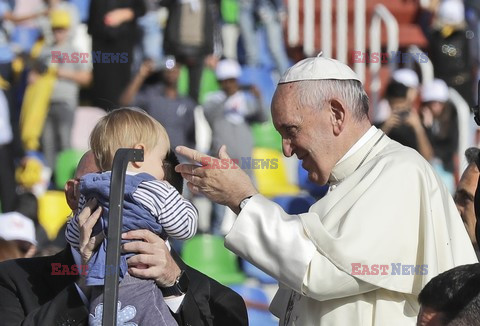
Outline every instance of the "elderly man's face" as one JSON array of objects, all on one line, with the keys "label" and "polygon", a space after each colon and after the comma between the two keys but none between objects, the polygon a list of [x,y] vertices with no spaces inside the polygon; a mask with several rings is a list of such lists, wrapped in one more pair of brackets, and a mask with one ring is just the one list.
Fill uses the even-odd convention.
[{"label": "elderly man's face", "polygon": [[303,168],[308,171],[309,179],[321,185],[327,183],[330,174],[335,162],[331,160],[336,156],[332,155],[335,148],[330,111],[325,108],[316,108],[300,107],[295,92],[295,87],[291,83],[287,84],[282,84],[278,86],[272,101],[272,114],[273,122],[275,127],[282,137],[282,146],[284,155],[289,157],[295,154],[302,162]]},{"label": "elderly man's face", "polygon": [[464,223],[470,238],[475,247],[477,247],[477,243],[475,235],[475,230],[476,220],[474,208],[474,197],[477,185],[479,174],[478,169],[475,164],[470,164],[465,171],[462,176],[459,182],[454,198],[455,203]]}]

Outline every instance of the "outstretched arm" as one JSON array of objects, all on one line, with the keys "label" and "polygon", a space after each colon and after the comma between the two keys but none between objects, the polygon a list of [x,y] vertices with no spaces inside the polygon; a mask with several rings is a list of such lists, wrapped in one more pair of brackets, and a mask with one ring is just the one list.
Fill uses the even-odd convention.
[{"label": "outstretched arm", "polygon": [[196,194],[202,193],[214,202],[228,206],[231,210],[237,214],[240,212],[239,204],[244,199],[258,193],[247,174],[238,167],[227,154],[225,145],[221,147],[219,153],[219,158],[212,157],[201,153],[195,150],[179,145],[176,149],[177,153],[186,157],[197,164],[189,164],[183,163],[178,165],[175,169],[178,172],[188,181],[187,185],[192,192]]}]

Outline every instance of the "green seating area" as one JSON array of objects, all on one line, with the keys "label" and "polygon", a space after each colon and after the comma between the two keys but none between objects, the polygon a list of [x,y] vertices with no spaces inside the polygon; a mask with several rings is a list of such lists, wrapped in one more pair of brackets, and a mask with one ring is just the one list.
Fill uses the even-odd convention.
[{"label": "green seating area", "polygon": [[70,149],[63,151],[58,155],[55,170],[55,186],[59,189],[63,189],[67,181],[74,176],[77,165],[81,158],[84,153],[85,152],[73,149]]},{"label": "green seating area", "polygon": [[225,285],[238,284],[244,282],[246,278],[245,274],[240,269],[237,256],[224,247],[224,240],[222,237],[208,234],[200,234],[186,241],[182,249],[182,258],[185,263]]}]

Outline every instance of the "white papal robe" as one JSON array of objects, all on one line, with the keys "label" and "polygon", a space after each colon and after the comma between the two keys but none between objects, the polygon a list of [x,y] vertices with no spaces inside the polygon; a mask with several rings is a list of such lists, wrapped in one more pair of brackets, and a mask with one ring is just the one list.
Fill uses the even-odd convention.
[{"label": "white papal robe", "polygon": [[[390,139],[379,129],[348,157],[343,159],[334,167],[329,181],[331,186],[328,194],[312,206],[307,214],[288,215],[278,205],[259,194],[252,197],[243,209],[225,240],[226,247],[279,280],[281,285],[271,305],[272,312],[280,318],[280,325],[363,325],[394,326],[415,325],[419,307],[417,296],[425,284],[436,275],[455,266],[477,262],[473,248],[451,196],[431,167],[417,152]],[[363,268],[353,269],[352,264],[360,264]],[[379,265],[387,265],[382,272]]]}]

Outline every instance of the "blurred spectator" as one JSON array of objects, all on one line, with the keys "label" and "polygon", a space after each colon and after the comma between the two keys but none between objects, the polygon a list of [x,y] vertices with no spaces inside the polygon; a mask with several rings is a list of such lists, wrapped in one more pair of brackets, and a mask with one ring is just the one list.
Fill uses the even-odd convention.
[{"label": "blurred spectator", "polygon": [[379,127],[391,138],[397,141],[403,145],[410,147],[416,150],[427,160],[431,160],[433,156],[433,150],[427,135],[417,112],[412,107],[412,98],[409,94],[410,88],[399,82],[392,80],[387,87],[386,94],[386,98],[391,109],[391,116]]},{"label": "blurred spectator", "polygon": [[478,257],[480,257],[479,249],[475,233],[476,223],[477,223],[475,214],[474,201],[475,194],[480,174],[479,172],[480,160],[479,153],[480,155],[480,148],[472,147],[466,150],[465,155],[467,159],[468,165],[462,175],[459,182],[454,196],[454,200],[468,233]]},{"label": "blurred spectator", "polygon": [[[146,9],[144,1],[134,0],[118,0],[114,1],[106,0],[96,0],[91,2],[89,14],[88,31],[92,37],[92,50],[94,55],[100,53],[98,60],[94,60],[93,65],[93,83],[91,91],[93,105],[108,110],[115,108],[118,104],[119,98],[121,93],[131,80],[131,67],[133,60],[133,49],[136,41],[139,35],[139,31],[137,25],[137,19],[145,14]],[[111,60],[109,55],[125,57],[125,53],[127,57],[126,62],[121,62],[125,60]]]},{"label": "blurred spectator", "polygon": [[[401,68],[393,71],[391,78],[390,83],[394,81],[400,83],[404,85],[408,88],[406,96],[412,108],[416,109],[415,105],[418,97],[419,78],[417,74],[414,70],[407,68]],[[391,114],[391,108],[387,99],[383,98],[379,103],[377,108],[375,108],[372,119],[374,123],[379,124],[384,122]]]},{"label": "blurred spectator", "polygon": [[35,238],[37,242],[37,249],[42,250],[50,245],[50,241],[45,230],[38,220],[38,201],[35,195],[29,192],[25,192],[18,196],[18,202],[17,207],[15,211],[32,220],[34,224],[35,230]]},{"label": "blurred spectator", "polygon": [[14,160],[23,156],[23,151],[20,142],[18,131],[13,127],[10,110],[11,108],[8,103],[4,91],[0,89],[0,199],[1,211],[8,212],[15,209],[17,195],[16,191],[15,172],[15,167]]},{"label": "blurred spectator", "polygon": [[414,106],[416,101],[419,94],[419,79],[417,74],[414,70],[407,68],[396,69],[392,74],[392,79],[397,82],[401,83],[408,88],[407,93],[407,99],[410,104]]},{"label": "blurred spectator", "polygon": [[12,73],[11,68],[11,63],[14,57],[14,53],[11,45],[10,44],[9,36],[5,27],[6,25],[6,20],[12,16],[11,9],[7,1],[0,1],[0,22],[1,26],[0,31],[0,75],[5,81],[10,82]]},{"label": "blurred spectator", "polygon": [[[46,9],[50,12],[58,10],[68,12],[71,21],[68,32],[70,34],[68,39],[73,40],[76,30],[80,22],[80,19],[77,7],[70,2],[63,0],[44,0],[44,4]],[[44,38],[44,43],[50,46],[55,43],[55,38],[52,29],[51,21],[48,15],[41,20],[42,33]]]},{"label": "blurred spectator", "polygon": [[[452,320],[459,318],[464,314],[466,308],[473,302],[478,306],[478,298],[480,294],[480,263],[458,266],[440,274],[430,280],[420,293],[418,299],[421,306],[417,322],[417,326],[442,326],[451,325]],[[471,324],[456,324],[459,325],[477,325],[478,322]],[[478,314],[475,320],[478,321]]]},{"label": "blurred spectator", "polygon": [[194,101],[198,102],[199,98],[200,84],[202,76],[205,60],[214,53],[214,35],[217,33],[218,9],[214,0],[193,0],[189,1],[173,0],[161,0],[160,4],[168,8],[169,13],[164,36],[164,51],[165,55],[173,55],[179,63],[183,64],[187,67],[189,74],[189,95]]},{"label": "blurred spectator", "polygon": [[[35,229],[33,221],[18,212],[7,212],[9,213],[0,214],[0,239],[10,242],[15,244],[22,258],[29,258],[34,256],[36,252],[36,247],[37,243],[35,235]],[[10,249],[13,253],[13,249]]]},{"label": "blurred spectator", "polygon": [[8,241],[1,239],[0,240],[0,262],[7,260],[21,258],[23,258],[22,254],[16,243],[12,241]]},{"label": "blurred spectator", "polygon": [[246,53],[246,65],[253,67],[259,66],[260,60],[259,45],[256,30],[257,22],[265,28],[267,37],[268,47],[274,60],[277,72],[281,75],[288,69],[288,58],[286,52],[283,34],[283,21],[286,17],[286,13],[282,0],[239,0],[240,9],[239,22],[241,35]]},{"label": "blurred spectator", "polygon": [[[44,67],[55,67],[57,77],[50,100],[48,112],[42,134],[42,149],[49,167],[55,169],[56,160],[58,153],[71,147],[70,143],[70,139],[74,116],[74,112],[78,104],[79,92],[79,87],[88,85],[92,78],[91,67],[89,63],[83,63],[82,57],[78,57],[74,58],[73,54],[78,52],[71,44],[71,34],[69,34],[72,19],[68,11],[62,10],[53,10],[50,15],[50,20],[54,36],[54,44],[43,49],[39,59]],[[36,72],[33,72],[33,80]]]},{"label": "blurred spectator", "polygon": [[[149,59],[153,61],[156,67],[160,66],[163,55],[162,45],[163,47],[163,27],[161,24],[161,12],[157,5],[158,0],[145,0],[147,7],[147,13],[138,19],[138,23],[142,31],[141,48],[142,55],[137,58],[135,56],[135,61],[141,62]],[[136,64],[137,69],[140,64]]]},{"label": "blurred spectator", "polygon": [[473,62],[470,50],[472,36],[467,33],[467,27],[465,19],[465,10],[463,1],[455,0],[443,0],[439,5],[436,17],[432,25],[432,29],[429,38],[429,49],[428,53],[434,67],[435,77],[444,80],[448,86],[454,88],[467,102],[471,106],[473,106],[473,73],[474,75]]},{"label": "blurred spectator", "polygon": [[155,63],[150,60],[143,63],[139,71],[127,88],[123,94],[120,101],[121,105],[132,105],[140,107],[146,111],[154,118],[160,122],[166,129],[169,136],[172,148],[181,145],[195,148],[195,131],[194,110],[196,105],[191,98],[179,95],[177,87],[180,70],[180,64],[176,63],[175,58],[167,58],[160,67],[155,68]]},{"label": "blurred spectator", "polygon": [[[456,111],[452,104],[448,101],[449,96],[448,91],[448,87],[444,81],[438,78],[423,86],[421,95],[422,99],[422,109],[421,107],[422,122],[427,132],[428,137],[433,148],[434,156],[439,159],[441,163],[439,167],[444,170],[448,174],[453,175],[455,168],[454,158],[458,147],[458,136],[459,138],[457,115]],[[444,179],[445,182],[452,192],[453,184]],[[434,161],[434,166],[437,167]]]},{"label": "blurred spectator", "polygon": [[81,22],[84,23],[88,22],[89,16],[89,8],[91,0],[70,0],[71,3],[77,7],[77,12],[79,13],[79,17]]},{"label": "blurred spectator", "polygon": [[[247,161],[252,155],[254,141],[250,125],[255,122],[262,122],[266,120],[263,112],[261,95],[258,89],[254,86],[250,86],[246,88],[241,88],[238,82],[241,72],[241,68],[237,61],[226,59],[218,63],[216,69],[216,76],[220,84],[221,90],[208,94],[204,104],[203,104],[205,116],[212,130],[212,140],[211,153],[216,155],[223,144],[227,145],[228,153],[232,159],[237,159],[242,163],[242,158]],[[221,224],[225,209],[223,205],[214,204],[212,224],[212,232],[215,234],[220,234]],[[245,171],[253,180],[253,173],[251,169],[246,169]]]},{"label": "blurred spectator", "polygon": [[5,18],[11,21],[15,24],[11,37],[14,48],[16,53],[29,53],[35,43],[41,34],[40,23],[39,18],[48,13],[43,3],[43,0],[15,0],[12,10]]}]

